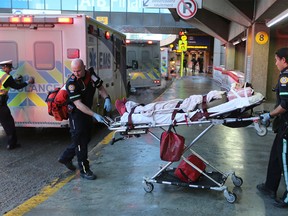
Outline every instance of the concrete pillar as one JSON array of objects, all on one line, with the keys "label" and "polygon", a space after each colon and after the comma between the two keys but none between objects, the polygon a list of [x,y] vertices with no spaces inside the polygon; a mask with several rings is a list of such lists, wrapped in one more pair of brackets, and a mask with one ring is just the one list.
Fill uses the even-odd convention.
[{"label": "concrete pillar", "polygon": [[235,68],[235,46],[231,43],[227,43],[226,46],[226,58],[225,58],[226,60],[225,69],[230,70],[234,70]]},{"label": "concrete pillar", "polygon": [[223,56],[223,49],[221,45],[221,41],[215,38],[214,39],[214,43],[213,58],[213,66],[219,66],[223,64],[224,60],[221,58],[223,58],[222,54]]},{"label": "concrete pillar", "polygon": [[268,67],[269,47],[269,42],[268,38],[270,38],[269,32],[269,28],[267,28],[265,24],[255,23],[248,29],[247,33],[248,35],[246,43],[246,50],[245,69],[246,67],[245,74],[245,81],[252,83],[253,87],[254,87],[255,91],[259,92],[266,96],[267,84]]}]

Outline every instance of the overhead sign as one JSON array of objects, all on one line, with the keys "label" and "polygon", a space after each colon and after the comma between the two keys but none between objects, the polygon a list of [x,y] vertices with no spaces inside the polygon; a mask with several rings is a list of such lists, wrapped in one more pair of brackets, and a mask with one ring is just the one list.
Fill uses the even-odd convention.
[{"label": "overhead sign", "polygon": [[108,17],[104,16],[97,16],[96,19],[97,21],[102,23],[106,25],[108,25]]},{"label": "overhead sign", "polygon": [[196,14],[197,10],[197,5],[194,0],[180,0],[180,1],[177,6],[176,10],[179,16],[183,19],[189,19],[193,17]]},{"label": "overhead sign", "polygon": [[[167,8],[165,9],[172,8],[177,8],[177,7],[179,3],[180,2],[184,0],[143,0],[143,7],[150,8]],[[202,1],[204,0],[194,0],[195,3],[196,1],[198,9],[202,8]]]}]

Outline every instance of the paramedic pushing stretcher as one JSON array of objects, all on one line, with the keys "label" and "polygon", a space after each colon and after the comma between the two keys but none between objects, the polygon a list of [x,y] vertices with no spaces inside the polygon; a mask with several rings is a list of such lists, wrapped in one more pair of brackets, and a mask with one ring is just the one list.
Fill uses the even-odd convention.
[{"label": "paramedic pushing stretcher", "polygon": [[21,89],[25,87],[29,84],[34,84],[34,78],[30,77],[28,81],[21,83],[16,82],[10,74],[12,70],[13,66],[12,65],[12,60],[7,60],[9,61],[4,61],[0,62],[1,69],[0,72],[0,122],[6,134],[8,139],[7,144],[7,149],[9,150],[14,149],[21,146],[19,145],[17,138],[15,124],[14,120],[12,116],[9,108],[7,105],[8,97],[8,93],[10,88],[17,89]]},{"label": "paramedic pushing stretcher", "polygon": [[[288,145],[288,48],[280,48],[275,54],[276,65],[280,73],[277,85],[276,91],[277,101],[276,108],[268,113],[262,114],[261,116],[265,124],[270,118],[277,117],[279,124],[276,130],[274,126],[273,129],[276,134],[272,147],[270,154],[269,164],[265,183],[257,185],[257,189],[263,194],[267,195],[274,199],[276,198],[274,206],[281,208],[288,208]],[[285,191],[281,199],[277,199],[277,192],[280,182],[282,173],[283,173],[285,185]]]},{"label": "paramedic pushing stretcher", "polygon": [[61,156],[58,161],[63,164],[69,169],[73,171],[77,169],[76,168],[71,161],[76,154],[81,177],[91,180],[96,179],[96,175],[90,170],[88,158],[88,144],[91,138],[91,131],[93,124],[92,116],[99,122],[103,122],[103,117],[98,114],[93,112],[91,109],[93,103],[93,99],[96,88],[97,88],[101,96],[105,99],[104,108],[107,112],[111,112],[111,102],[110,98],[103,85],[102,86],[103,81],[93,72],[95,71],[85,70],[84,62],[80,59],[74,59],[71,63],[71,68],[73,73],[66,83],[66,88],[68,92],[70,101],[73,108],[72,112],[69,115],[70,130],[72,142],[66,149]]}]

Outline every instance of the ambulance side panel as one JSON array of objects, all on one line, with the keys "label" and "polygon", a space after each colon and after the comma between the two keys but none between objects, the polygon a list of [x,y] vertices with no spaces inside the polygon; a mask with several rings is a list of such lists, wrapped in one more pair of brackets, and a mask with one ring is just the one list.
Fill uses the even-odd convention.
[{"label": "ambulance side panel", "polygon": [[[114,32],[113,40],[106,40],[101,34],[89,35],[88,30],[89,25],[94,25],[96,32],[105,32],[105,26],[83,15],[73,15],[73,24],[56,24],[51,27],[42,28],[20,27],[0,27],[0,50],[6,50],[0,53],[0,60],[13,60],[14,70],[10,73],[14,77],[21,75],[23,76],[23,81],[28,80],[29,76],[35,76],[35,84],[27,86],[26,88],[19,90],[10,89],[8,103],[15,121],[16,126],[27,127],[65,127],[69,126],[68,121],[55,121],[54,117],[48,115],[46,100],[47,93],[57,87],[62,87],[71,73],[71,61],[75,58],[79,57],[83,60],[87,67],[94,67],[97,74],[104,80],[104,84],[108,91],[111,97],[113,102],[118,98],[125,97],[127,92],[126,79],[125,57],[121,57],[125,49],[122,42],[126,37],[118,32]],[[100,100],[97,92],[93,109],[103,115],[103,101]],[[71,57],[71,52],[75,54],[78,52],[79,56]],[[113,29],[106,28],[113,33]]]}]

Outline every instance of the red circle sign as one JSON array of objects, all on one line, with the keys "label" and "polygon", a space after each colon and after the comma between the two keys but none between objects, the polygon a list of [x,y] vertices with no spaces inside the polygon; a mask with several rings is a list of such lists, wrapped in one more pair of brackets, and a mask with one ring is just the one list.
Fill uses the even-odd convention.
[{"label": "red circle sign", "polygon": [[189,19],[193,17],[196,14],[197,10],[197,5],[195,1],[193,0],[180,0],[177,6],[176,10],[179,16],[183,19]]}]

